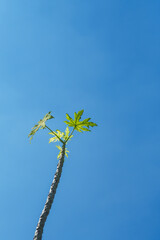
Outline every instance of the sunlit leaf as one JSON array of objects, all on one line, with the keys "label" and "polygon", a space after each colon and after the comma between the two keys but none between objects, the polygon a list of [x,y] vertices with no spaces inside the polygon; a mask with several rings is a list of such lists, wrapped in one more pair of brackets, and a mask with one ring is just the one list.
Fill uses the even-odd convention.
[{"label": "sunlit leaf", "polygon": [[[50,132],[49,134],[53,135],[54,137],[51,138],[50,137],[49,144],[50,142],[57,142],[57,141],[60,141],[60,139],[62,139],[64,135],[64,132],[61,132],[60,130],[56,130],[56,132],[53,131],[53,132]],[[57,135],[57,136],[54,136]],[[57,137],[57,136],[59,136]],[[54,133],[55,133],[55,134]],[[59,138],[58,138],[59,137]]]},{"label": "sunlit leaf", "polygon": [[69,133],[70,133],[68,126],[67,127],[65,131],[64,137],[63,138],[65,141],[70,140],[73,136],[72,134],[70,137]]},{"label": "sunlit leaf", "polygon": [[77,114],[75,121],[76,123],[80,120],[82,115],[83,115],[84,110],[80,110]]},{"label": "sunlit leaf", "polygon": [[69,135],[69,131],[70,133],[68,126],[67,127],[65,131],[65,137],[68,137]]},{"label": "sunlit leaf", "polygon": [[[59,159],[61,155],[62,151],[62,147],[58,145],[55,146],[60,150],[60,151],[57,157]],[[65,148],[65,155],[68,159],[68,156],[67,151],[68,153],[70,152],[66,149],[68,148]]]},{"label": "sunlit leaf", "polygon": [[30,141],[31,141],[36,132],[40,129],[43,129],[47,126],[45,124],[47,120],[54,118],[51,114],[51,112],[48,112],[44,117],[42,120],[41,118],[39,122],[37,122],[39,123],[35,125],[32,129],[29,135],[27,136],[30,137]]},{"label": "sunlit leaf", "polygon": [[97,124],[92,122],[90,122],[90,119],[92,118],[83,119],[85,120],[81,121],[80,120],[83,114],[84,110],[80,110],[77,114],[75,111],[74,115],[74,119],[73,119],[67,114],[66,113],[66,117],[68,121],[64,121],[69,127],[73,127],[76,130],[80,132],[86,131],[90,131],[89,127],[93,127],[98,125]]}]

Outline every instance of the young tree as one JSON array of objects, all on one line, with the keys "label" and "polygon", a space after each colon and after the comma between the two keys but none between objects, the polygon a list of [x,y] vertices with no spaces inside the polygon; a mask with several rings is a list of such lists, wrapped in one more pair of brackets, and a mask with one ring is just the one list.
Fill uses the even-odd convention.
[{"label": "young tree", "polygon": [[[84,110],[82,110],[77,113],[74,113],[74,119],[72,119],[67,113],[66,116],[67,121],[64,121],[67,125],[65,132],[62,132],[58,130],[54,131],[53,131],[46,125],[46,121],[50,119],[54,118],[51,114],[51,112],[47,113],[42,120],[39,121],[32,129],[32,130],[28,136],[31,142],[31,140],[35,134],[39,129],[47,129],[51,132],[48,133],[53,136],[50,138],[49,143],[54,142],[61,142],[62,146],[62,147],[59,145],[55,146],[60,150],[58,155],[57,157],[59,160],[57,167],[57,169],[52,183],[50,189],[46,202],[41,214],[38,222],[33,240],[41,240],[42,238],[43,230],[46,220],[51,208],[56,192],[60,179],[65,156],[69,157],[68,156],[67,152],[69,152],[66,147],[67,144],[69,140],[73,137],[73,133],[75,130],[79,132],[88,131],[90,131],[89,127],[93,127],[98,125],[97,124],[90,121],[91,118],[88,118],[81,121],[80,120]],[[72,131],[70,133],[69,127],[72,127]]]}]

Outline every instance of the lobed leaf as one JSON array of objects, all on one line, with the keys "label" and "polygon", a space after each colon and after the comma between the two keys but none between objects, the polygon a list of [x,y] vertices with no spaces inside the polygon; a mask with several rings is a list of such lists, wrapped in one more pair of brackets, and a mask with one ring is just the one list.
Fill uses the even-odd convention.
[{"label": "lobed leaf", "polygon": [[[53,135],[55,137],[50,138],[49,143],[51,142],[55,142],[60,141],[60,139],[64,140],[65,141],[73,137],[73,136],[72,134],[69,138],[69,134],[70,132],[68,127],[68,125],[65,131],[66,132],[61,132],[60,130],[56,130],[56,132],[50,132],[49,134]],[[58,136],[55,136],[56,135]]]},{"label": "lobed leaf", "polygon": [[[59,138],[62,139],[64,135],[64,132],[61,132],[60,130],[56,130],[56,132],[53,131],[53,132],[50,132],[49,134],[53,135],[54,137],[51,138],[49,139],[49,144],[50,142],[57,142],[57,141],[60,141]],[[57,136],[54,135],[56,134]],[[57,137],[57,136],[59,136]],[[58,137],[60,137],[58,138]],[[55,134],[54,134],[55,133]]]},{"label": "lobed leaf", "polygon": [[80,120],[83,114],[84,110],[80,110],[77,114],[75,111],[74,115],[74,119],[73,119],[67,114],[66,113],[66,117],[68,121],[64,121],[69,127],[73,127],[76,130],[80,132],[86,131],[90,131],[89,127],[93,127],[98,125],[97,124],[92,122],[90,122],[90,119],[92,118],[83,119],[85,120],[81,121]]},{"label": "lobed leaf", "polygon": [[27,136],[30,137],[30,141],[31,141],[36,132],[40,129],[43,129],[47,126],[45,124],[47,120],[54,118],[51,114],[51,111],[49,112],[45,115],[43,119],[39,119],[41,120],[38,122],[39,123],[35,125],[32,129],[29,135]]},{"label": "lobed leaf", "polygon": [[[61,155],[62,149],[62,147],[58,145],[56,145],[56,146],[60,151],[57,157],[59,159]],[[65,155],[68,159],[68,156],[67,151],[68,153],[70,152],[66,149],[68,148],[65,148]]]}]

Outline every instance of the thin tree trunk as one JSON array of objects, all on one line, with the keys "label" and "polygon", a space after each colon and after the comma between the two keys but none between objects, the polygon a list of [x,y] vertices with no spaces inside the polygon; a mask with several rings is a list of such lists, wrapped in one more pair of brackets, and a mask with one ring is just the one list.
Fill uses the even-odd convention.
[{"label": "thin tree trunk", "polygon": [[43,230],[46,220],[51,208],[56,192],[57,186],[58,188],[58,183],[59,183],[62,171],[63,163],[64,163],[65,151],[65,144],[63,144],[62,149],[62,151],[61,156],[58,163],[56,172],[50,189],[45,205],[38,222],[35,233],[33,240],[41,240],[42,238]]}]

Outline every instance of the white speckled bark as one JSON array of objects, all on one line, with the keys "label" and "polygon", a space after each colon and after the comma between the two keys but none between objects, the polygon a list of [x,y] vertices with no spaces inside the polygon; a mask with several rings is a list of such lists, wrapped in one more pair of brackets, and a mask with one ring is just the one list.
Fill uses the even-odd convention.
[{"label": "white speckled bark", "polygon": [[42,238],[43,230],[47,217],[48,216],[54,199],[56,192],[56,190],[58,186],[60,179],[62,171],[63,163],[64,163],[65,151],[65,144],[63,144],[62,149],[62,153],[58,163],[56,172],[50,189],[45,205],[38,222],[35,233],[33,240],[41,240]]}]

